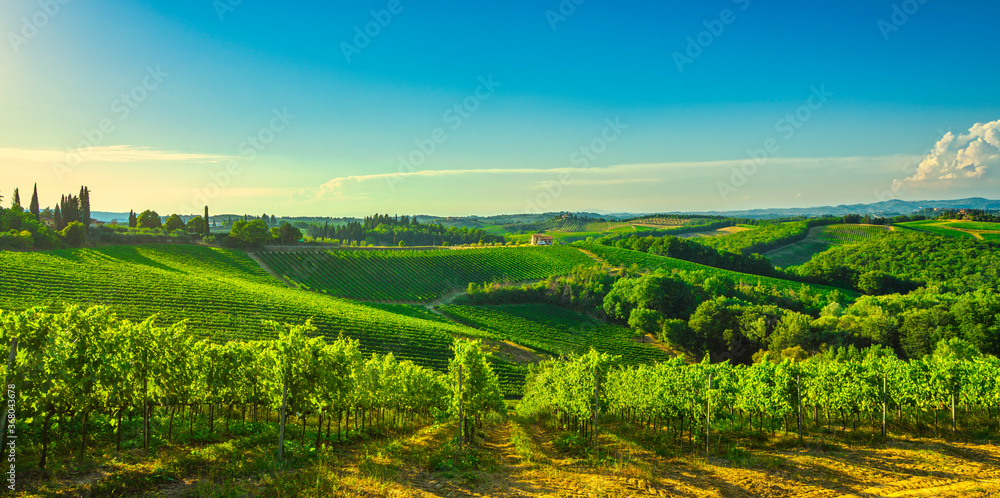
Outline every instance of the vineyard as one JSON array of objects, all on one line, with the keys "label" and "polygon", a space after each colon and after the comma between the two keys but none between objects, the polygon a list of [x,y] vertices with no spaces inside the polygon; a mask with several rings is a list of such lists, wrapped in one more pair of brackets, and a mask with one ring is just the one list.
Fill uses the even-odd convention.
[{"label": "vineyard", "polygon": [[649,270],[662,269],[670,271],[675,270],[691,272],[701,272],[707,276],[719,276],[729,279],[735,283],[751,286],[762,284],[777,289],[796,289],[805,288],[815,295],[822,295],[837,291],[853,297],[857,293],[822,285],[801,283],[777,278],[740,273],[711,267],[674,258],[653,255],[646,253],[592,243],[585,243],[577,242],[575,246],[582,248],[595,254],[612,266],[618,266],[635,267]]},{"label": "vineyard", "polygon": [[[451,354],[449,348],[454,335],[469,332],[466,328],[410,310],[382,309],[301,290],[290,289],[268,275],[242,252],[186,245],[119,246],[96,249],[60,250],[45,252],[0,252],[0,310],[21,310],[41,306],[58,311],[67,303],[84,306],[105,305],[124,318],[141,321],[155,315],[159,322],[175,323],[186,319],[190,333],[220,341],[234,339],[251,340],[271,337],[272,333],[262,325],[262,319],[287,323],[301,323],[310,319],[322,335],[334,338],[342,333],[357,340],[362,353],[392,353],[398,358],[440,370],[444,368]],[[519,382],[519,376],[511,377],[506,375],[518,369],[504,369],[504,383],[511,388]]]},{"label": "vineyard", "polygon": [[452,305],[442,306],[441,311],[478,330],[481,337],[513,342],[553,356],[583,353],[594,347],[597,351],[619,354],[627,364],[640,364],[666,360],[670,357],[659,348],[638,343],[634,331],[627,328],[606,324],[573,311],[547,304],[521,304],[493,306],[470,306]]},{"label": "vineyard", "polygon": [[572,247],[556,246],[549,247],[483,248],[454,250],[401,251],[260,252],[259,256],[275,271],[306,289],[333,296],[359,300],[424,302],[436,300],[448,291],[463,290],[470,284],[506,280],[514,281],[536,279],[569,272],[576,266],[591,262],[588,257]]},{"label": "vineyard", "polygon": [[864,351],[843,350],[813,357],[801,362],[763,360],[750,366],[715,363],[686,364],[680,357],[653,365],[619,367],[617,357],[592,351],[585,355],[543,362],[529,374],[519,412],[528,417],[551,416],[591,436],[596,415],[604,412],[622,421],[666,433],[674,442],[686,440],[704,448],[711,444],[719,431],[759,433],[827,431],[833,428],[866,431],[885,438],[887,431],[918,433],[922,431],[958,433],[981,437],[995,431],[1000,423],[993,411],[1000,407],[1000,359],[980,354],[958,339],[940,343],[936,352],[920,360],[900,361],[891,350],[872,348]]},{"label": "vineyard", "polygon": [[838,224],[816,228],[818,239],[833,245],[845,245],[863,243],[890,232],[890,228],[886,226],[878,225],[846,224]]},{"label": "vineyard", "polygon": [[815,255],[823,252],[833,247],[867,243],[893,232],[891,227],[880,225],[850,224],[836,224],[834,225],[818,226],[810,229],[807,237],[803,240],[775,249],[764,254],[774,265],[783,268],[800,265],[807,262]]},{"label": "vineyard", "polygon": [[[58,456],[78,454],[82,460],[89,450],[88,429],[93,428],[99,437],[112,440],[108,427],[113,426],[116,451],[120,452],[124,414],[130,421],[136,413],[142,418],[140,445],[143,451],[168,444],[185,429],[192,437],[196,417],[208,423],[208,437],[213,437],[216,419],[225,417],[225,434],[229,434],[235,411],[241,413],[240,422],[266,425],[277,414],[281,435],[272,443],[280,460],[285,458],[287,415],[296,418],[301,427],[297,449],[301,456],[308,448],[305,437],[308,426],[315,429],[313,452],[331,439],[332,423],[338,441],[345,430],[363,433],[419,419],[424,424],[447,414],[478,422],[485,413],[505,410],[498,380],[477,342],[456,341],[449,346],[453,354],[446,375],[388,355],[363,356],[357,342],[343,338],[327,343],[308,322],[297,326],[266,322],[275,339],[264,341],[233,341],[223,344],[195,340],[180,323],[159,328],[150,321],[136,323],[119,319],[101,306],[85,310],[74,308],[58,315],[32,310],[20,313],[0,312],[0,343],[21,346],[11,364],[4,363],[0,374],[18,389],[18,454],[37,455],[38,469],[45,469],[54,448]],[[79,422],[80,432],[62,430]]]}]

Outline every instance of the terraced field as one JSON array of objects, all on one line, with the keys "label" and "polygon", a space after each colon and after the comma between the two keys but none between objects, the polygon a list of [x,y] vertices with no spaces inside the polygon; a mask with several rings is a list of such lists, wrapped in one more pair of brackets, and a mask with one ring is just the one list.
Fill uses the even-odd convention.
[{"label": "terraced field", "polygon": [[424,302],[434,301],[450,290],[463,290],[471,283],[481,283],[508,279],[514,281],[536,279],[569,272],[578,265],[592,263],[588,257],[576,249],[564,246],[549,247],[516,247],[449,250],[399,251],[261,252],[257,254],[273,270],[306,289],[333,296],[358,300]]},{"label": "terraced field", "polygon": [[593,253],[608,263],[614,266],[627,266],[634,265],[644,269],[656,269],[677,270],[693,272],[703,272],[707,275],[717,275],[726,277],[734,282],[752,286],[758,283],[780,289],[797,289],[804,286],[817,294],[825,294],[836,290],[849,296],[857,296],[854,292],[821,285],[809,284],[776,278],[741,273],[715,268],[674,258],[652,255],[645,253],[593,243],[578,242],[573,245],[582,248]]},{"label": "terraced field", "polygon": [[515,305],[481,306],[447,305],[440,307],[441,311],[478,330],[479,336],[504,341],[511,341],[531,348],[541,353],[555,356],[572,353],[585,353],[592,347],[599,351],[623,356],[623,361],[630,364],[649,363],[668,360],[670,356],[662,350],[636,341],[634,332],[627,328],[603,323],[571,310],[547,304],[520,304]]},{"label": "terraced field", "polygon": [[[191,333],[219,340],[262,337],[261,321],[266,319],[299,324],[310,318],[323,335],[335,337],[341,333],[358,340],[364,352],[392,352],[398,357],[429,367],[444,369],[451,354],[449,348],[454,334],[469,335],[471,329],[430,317],[427,311],[375,307],[306,291],[291,289],[270,276],[242,252],[189,245],[158,245],[154,246],[123,246],[38,252],[0,252],[0,309],[21,310],[37,306],[61,309],[66,302],[83,306],[106,305],[123,317],[140,321],[156,314],[160,322],[171,323],[187,319]],[[523,379],[523,369],[510,365],[504,380],[509,387],[517,384],[519,374]]]}]

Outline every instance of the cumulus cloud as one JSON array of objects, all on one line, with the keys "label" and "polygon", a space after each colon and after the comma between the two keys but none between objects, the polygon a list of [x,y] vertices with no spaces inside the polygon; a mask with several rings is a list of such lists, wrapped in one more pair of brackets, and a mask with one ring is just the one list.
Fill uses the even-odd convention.
[{"label": "cumulus cloud", "polygon": [[951,132],[946,133],[920,163],[914,175],[897,182],[897,186],[912,186],[942,184],[963,180],[973,180],[983,178],[991,168],[996,168],[1000,163],[1000,120],[987,123],[978,123],[972,126],[967,133],[957,135]]}]

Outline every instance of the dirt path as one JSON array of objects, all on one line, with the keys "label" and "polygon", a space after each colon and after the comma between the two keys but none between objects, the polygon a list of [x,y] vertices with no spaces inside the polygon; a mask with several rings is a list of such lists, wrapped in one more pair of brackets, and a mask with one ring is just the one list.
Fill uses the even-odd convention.
[{"label": "dirt path", "polygon": [[272,276],[285,284],[290,288],[295,289],[299,288],[296,284],[275,271],[271,268],[254,252],[247,252],[246,254],[260,266],[264,270]]}]

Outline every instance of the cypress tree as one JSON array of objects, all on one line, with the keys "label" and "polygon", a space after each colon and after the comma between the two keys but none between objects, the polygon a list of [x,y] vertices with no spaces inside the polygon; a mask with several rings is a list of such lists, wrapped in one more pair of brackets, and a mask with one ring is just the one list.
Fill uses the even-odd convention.
[{"label": "cypress tree", "polygon": [[89,194],[89,190],[86,186],[82,186],[80,191],[79,204],[80,209],[79,212],[79,221],[83,222],[85,226],[89,227],[91,223],[91,215]]},{"label": "cypress tree", "polygon": [[13,199],[12,207],[21,207],[19,192],[17,188],[15,188]]},{"label": "cypress tree", "polygon": [[204,210],[205,226],[205,236],[209,236],[210,234],[210,230],[209,213],[208,206],[206,205]]},{"label": "cypress tree", "polygon": [[38,199],[37,186],[37,182],[34,187],[34,191],[31,200],[29,209],[31,213],[35,215],[36,221],[40,221],[40,212]]},{"label": "cypress tree", "polygon": [[137,217],[134,211],[130,210],[129,221],[129,228],[136,228],[137,226]]},{"label": "cypress tree", "polygon": [[64,229],[60,205],[56,205],[54,213],[54,219],[53,217],[55,227],[57,231]]}]

